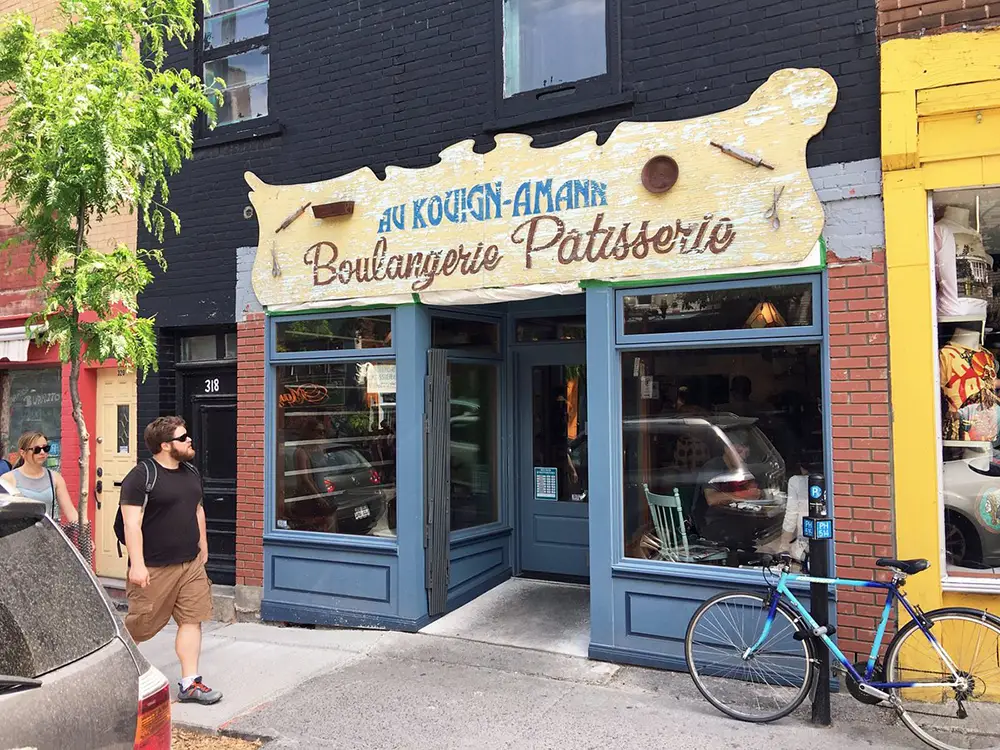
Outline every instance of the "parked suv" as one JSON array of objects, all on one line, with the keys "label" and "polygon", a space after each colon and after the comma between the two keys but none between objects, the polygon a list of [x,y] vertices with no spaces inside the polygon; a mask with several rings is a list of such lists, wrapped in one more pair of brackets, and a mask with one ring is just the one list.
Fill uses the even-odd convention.
[{"label": "parked suv", "polygon": [[62,531],[44,513],[43,504],[11,495],[12,489],[0,485],[0,749],[33,748],[40,750],[65,750],[69,748],[100,748],[104,750],[169,750],[171,741],[169,689],[165,677],[144,659],[121,624],[98,581]]},{"label": "parked suv", "polygon": [[[786,467],[781,455],[757,424],[758,419],[725,413],[693,416],[674,414],[628,419],[624,423],[624,446],[626,458],[625,492],[642,499],[645,484],[651,492],[668,495],[677,490],[682,502],[686,533],[706,549],[712,548],[726,553],[733,563],[743,563],[754,557],[757,547],[779,535],[786,508]],[[731,500],[725,504],[713,505],[708,502],[708,493]],[[642,508],[643,501],[630,503],[630,507]],[[640,518],[630,519],[632,524],[640,524]]]}]

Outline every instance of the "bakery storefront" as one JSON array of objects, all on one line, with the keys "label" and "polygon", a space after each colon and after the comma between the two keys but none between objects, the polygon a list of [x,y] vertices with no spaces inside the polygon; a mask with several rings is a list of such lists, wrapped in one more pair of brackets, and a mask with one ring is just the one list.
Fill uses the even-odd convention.
[{"label": "bakery storefront", "polygon": [[603,145],[592,132],[560,146],[535,150],[528,136],[500,135],[489,153],[475,153],[471,140],[444,149],[437,164],[421,169],[388,168],[382,181],[367,168],[317,184],[273,186],[247,173],[261,232],[252,283],[266,311],[266,427],[263,620],[416,629],[515,575],[590,583],[591,656],[678,667],[684,628],[697,603],[724,586],[760,584],[760,555],[782,549],[805,552],[799,533],[807,475],[831,464],[822,209],[806,168],[806,144],[822,129],[837,97],[834,80],[819,69],[776,72],[742,107],[685,122],[622,122]]},{"label": "bakery storefront", "polygon": [[912,580],[924,608],[964,604],[994,611],[1000,587],[1000,450],[997,363],[1000,352],[1000,75],[995,64],[1000,54],[1000,30],[893,40],[882,45],[883,159],[887,246],[892,401],[894,420],[894,475],[898,556],[931,559],[933,573]]}]

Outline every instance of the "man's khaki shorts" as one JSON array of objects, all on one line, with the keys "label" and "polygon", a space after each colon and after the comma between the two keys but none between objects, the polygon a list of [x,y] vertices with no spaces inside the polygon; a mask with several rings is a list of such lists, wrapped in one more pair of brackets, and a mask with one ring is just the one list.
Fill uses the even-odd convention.
[{"label": "man's khaki shorts", "polygon": [[128,581],[126,589],[128,604],[128,613],[125,619],[126,628],[136,643],[148,640],[157,634],[168,622],[172,615],[178,625],[203,623],[212,619],[212,601],[211,584],[202,562],[196,558],[190,562],[160,567],[149,567],[149,584],[144,589]]}]

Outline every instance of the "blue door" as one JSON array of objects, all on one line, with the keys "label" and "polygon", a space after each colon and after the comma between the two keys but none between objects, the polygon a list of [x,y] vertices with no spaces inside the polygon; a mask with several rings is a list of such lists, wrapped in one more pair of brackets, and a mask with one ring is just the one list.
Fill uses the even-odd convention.
[{"label": "blue door", "polygon": [[588,516],[586,351],[584,344],[556,344],[519,353],[517,369],[518,437],[518,475],[520,550],[522,572],[583,578],[589,576],[588,543]]}]

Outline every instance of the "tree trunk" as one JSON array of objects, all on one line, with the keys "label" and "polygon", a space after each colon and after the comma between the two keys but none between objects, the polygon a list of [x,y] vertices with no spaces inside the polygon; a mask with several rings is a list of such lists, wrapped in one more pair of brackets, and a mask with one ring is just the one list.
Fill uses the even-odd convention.
[{"label": "tree trunk", "polygon": [[[73,418],[77,427],[79,443],[79,483],[78,506],[80,529],[80,536],[78,544],[80,550],[86,554],[90,548],[89,539],[89,526],[87,522],[89,485],[89,435],[83,411],[79,390],[80,367],[79,352],[76,350],[74,358],[70,364],[69,387]],[[78,345],[72,349],[79,349]]]},{"label": "tree trunk", "polygon": [[[79,530],[77,542],[78,547],[88,561],[92,563],[90,529],[88,521],[89,459],[89,435],[82,407],[79,388],[82,348],[79,329],[80,311],[74,306],[72,311],[73,321],[70,343],[70,368],[69,387],[73,419],[77,427],[79,443],[79,489],[78,500]],[[81,255],[84,247],[87,211],[85,194],[81,191],[79,210],[77,218],[76,257]]]}]

